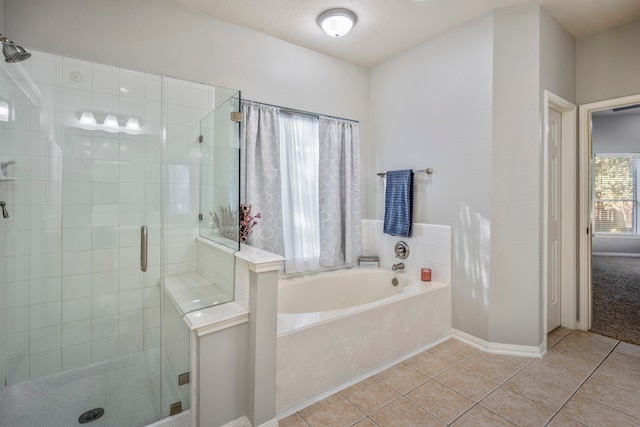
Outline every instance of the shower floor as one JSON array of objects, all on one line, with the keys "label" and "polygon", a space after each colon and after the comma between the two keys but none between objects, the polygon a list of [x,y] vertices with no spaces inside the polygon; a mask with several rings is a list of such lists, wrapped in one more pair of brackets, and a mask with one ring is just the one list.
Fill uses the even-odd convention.
[{"label": "shower floor", "polygon": [[0,398],[0,426],[15,427],[31,426],[64,427],[78,425],[78,417],[85,411],[99,407],[104,408],[105,412],[103,417],[85,425],[92,427],[121,427],[143,426],[158,420],[160,411],[160,393],[159,380],[160,358],[158,349],[154,349],[49,376],[27,381],[6,387]]}]

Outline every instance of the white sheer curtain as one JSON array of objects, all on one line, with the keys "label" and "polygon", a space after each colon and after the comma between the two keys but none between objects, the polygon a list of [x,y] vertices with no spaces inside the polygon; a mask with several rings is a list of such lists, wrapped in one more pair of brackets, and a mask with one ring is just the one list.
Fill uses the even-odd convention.
[{"label": "white sheer curtain", "polygon": [[279,108],[249,101],[242,101],[243,116],[242,141],[242,166],[244,166],[245,188],[242,198],[243,202],[252,205],[252,213],[261,213],[262,217],[249,236],[248,244],[277,254],[284,255],[282,224],[282,214],[279,146],[280,142]]},{"label": "white sheer curtain", "polygon": [[280,153],[282,201],[283,233],[285,264],[285,269],[287,273],[319,269],[320,244],[319,229],[319,191],[318,187],[319,177],[319,153],[318,118],[308,116],[280,113]]},{"label": "white sheer curtain", "polygon": [[361,199],[360,170],[359,126],[357,122],[327,117],[319,117],[320,156],[320,173],[319,177],[320,189],[320,264],[325,267],[356,263],[358,257],[362,252]]}]

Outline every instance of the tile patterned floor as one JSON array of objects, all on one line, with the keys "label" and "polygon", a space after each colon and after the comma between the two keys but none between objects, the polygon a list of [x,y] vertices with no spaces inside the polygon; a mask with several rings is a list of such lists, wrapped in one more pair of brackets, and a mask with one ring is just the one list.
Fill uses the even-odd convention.
[{"label": "tile patterned floor", "polygon": [[595,334],[559,328],[548,334],[548,352],[541,359],[534,358],[489,354],[453,338],[279,421],[280,427],[353,426],[361,427],[444,426],[598,426],[640,426],[640,347]]}]

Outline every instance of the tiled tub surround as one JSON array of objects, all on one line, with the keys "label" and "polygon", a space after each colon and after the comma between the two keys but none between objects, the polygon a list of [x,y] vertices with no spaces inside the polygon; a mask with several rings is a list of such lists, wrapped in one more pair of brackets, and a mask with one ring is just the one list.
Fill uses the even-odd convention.
[{"label": "tiled tub surround", "polygon": [[[451,283],[451,227],[445,225],[425,224],[417,223],[413,224],[413,232],[411,238],[393,236],[383,233],[383,221],[377,220],[362,220],[363,232],[363,255],[376,255],[380,257],[380,267],[389,268],[395,263],[403,262],[405,266],[404,272],[420,279],[420,268],[432,268],[432,280]],[[395,258],[394,247],[397,241],[403,241],[408,244],[410,251],[408,258],[403,260]]]},{"label": "tiled tub surround", "polygon": [[[425,349],[451,336],[451,284],[437,279],[450,277],[447,267],[450,254],[437,254],[451,250],[445,247],[450,241],[445,236],[450,235],[450,227],[421,227],[421,232],[432,230],[441,234],[442,247],[430,247],[424,240],[426,235],[409,240],[416,246],[421,245],[424,254],[430,253],[433,259],[440,259],[441,263],[433,264],[436,274],[433,282],[421,282],[418,274],[421,263],[407,269],[412,282],[405,291],[384,299],[353,307],[330,311],[292,314],[278,313],[276,395],[276,413],[282,417],[333,392]],[[392,258],[381,257],[381,263],[393,262]],[[417,259],[421,251],[417,250],[413,254]],[[393,252],[394,241],[389,250]]]}]

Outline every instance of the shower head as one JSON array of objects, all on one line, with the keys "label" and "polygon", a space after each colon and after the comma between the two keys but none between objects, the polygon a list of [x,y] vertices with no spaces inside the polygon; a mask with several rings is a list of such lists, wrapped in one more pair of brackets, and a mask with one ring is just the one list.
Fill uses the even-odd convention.
[{"label": "shower head", "polygon": [[6,37],[0,34],[0,41],[3,45],[2,51],[5,58],[5,62],[9,63],[13,63],[22,61],[27,59],[32,55],[23,48],[23,47],[16,45]]}]

